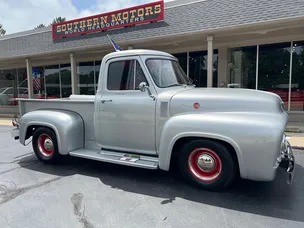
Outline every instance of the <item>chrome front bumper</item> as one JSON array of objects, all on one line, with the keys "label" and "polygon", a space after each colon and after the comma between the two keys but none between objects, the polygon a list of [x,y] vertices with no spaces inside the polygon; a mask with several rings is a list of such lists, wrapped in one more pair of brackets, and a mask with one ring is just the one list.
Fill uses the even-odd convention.
[{"label": "chrome front bumper", "polygon": [[295,159],[293,153],[292,148],[288,140],[284,134],[281,146],[281,154],[278,158],[279,166],[284,169],[287,173],[288,174],[288,178],[287,182],[288,184],[292,184],[294,178],[295,172]]}]

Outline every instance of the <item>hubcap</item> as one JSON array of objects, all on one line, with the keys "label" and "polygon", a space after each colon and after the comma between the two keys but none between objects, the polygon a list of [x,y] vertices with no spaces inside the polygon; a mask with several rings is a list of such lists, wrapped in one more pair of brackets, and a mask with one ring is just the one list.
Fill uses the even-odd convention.
[{"label": "hubcap", "polygon": [[46,140],[45,138],[44,144],[44,148],[47,150],[52,150],[53,146],[53,143],[51,139],[47,138]]},{"label": "hubcap", "polygon": [[190,153],[188,160],[188,166],[190,171],[193,176],[202,181],[204,181],[208,182],[216,180],[220,175],[222,171],[222,163],[220,158],[215,151],[212,150],[207,148],[197,148]]},{"label": "hubcap", "polygon": [[215,161],[212,156],[211,156],[207,154],[203,154],[199,156],[197,160],[197,164],[200,169],[205,172],[210,172],[214,169],[215,165]]},{"label": "hubcap", "polygon": [[52,155],[54,150],[54,147],[52,139],[47,135],[45,134],[43,134],[39,136],[38,141],[38,149],[40,153],[44,156],[48,157]]}]

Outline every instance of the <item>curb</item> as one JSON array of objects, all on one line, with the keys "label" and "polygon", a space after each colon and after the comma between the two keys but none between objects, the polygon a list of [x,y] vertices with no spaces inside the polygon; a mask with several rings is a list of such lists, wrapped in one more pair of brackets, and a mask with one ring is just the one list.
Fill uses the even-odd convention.
[{"label": "curb", "polygon": [[294,127],[286,127],[285,132],[294,133],[301,133],[301,132],[300,128]]},{"label": "curb", "polygon": [[296,146],[292,146],[292,149],[300,150],[304,150],[304,147]]}]

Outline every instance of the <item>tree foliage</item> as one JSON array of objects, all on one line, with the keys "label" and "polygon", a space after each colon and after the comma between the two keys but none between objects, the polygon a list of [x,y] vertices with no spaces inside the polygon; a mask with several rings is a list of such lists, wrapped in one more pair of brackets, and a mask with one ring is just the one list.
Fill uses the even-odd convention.
[{"label": "tree foliage", "polygon": [[2,36],[6,34],[6,30],[4,29],[2,24],[0,24],[0,36]]},{"label": "tree foliage", "polygon": [[39,25],[35,27],[35,29],[40,28],[47,27],[43,24],[39,24]]},{"label": "tree foliage", "polygon": [[66,21],[66,18],[64,17],[58,17],[54,18],[51,24],[51,25],[54,24]]},{"label": "tree foliage", "polygon": [[[51,26],[53,24],[62,22],[66,21],[66,18],[64,17],[55,17],[53,20],[48,26]],[[40,25],[39,23],[39,25],[35,27],[35,29],[40,28],[46,27],[46,25],[41,23]]]}]

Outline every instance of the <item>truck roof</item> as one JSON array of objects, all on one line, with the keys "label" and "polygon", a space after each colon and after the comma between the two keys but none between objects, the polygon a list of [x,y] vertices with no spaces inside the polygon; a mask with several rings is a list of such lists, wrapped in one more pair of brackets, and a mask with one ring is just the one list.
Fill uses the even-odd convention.
[{"label": "truck roof", "polygon": [[170,54],[165,52],[152,50],[142,49],[134,49],[130,50],[126,50],[115,52],[110,53],[105,56],[104,59],[106,61],[109,59],[117,57],[124,57],[132,55],[154,55],[175,58],[175,57]]}]

